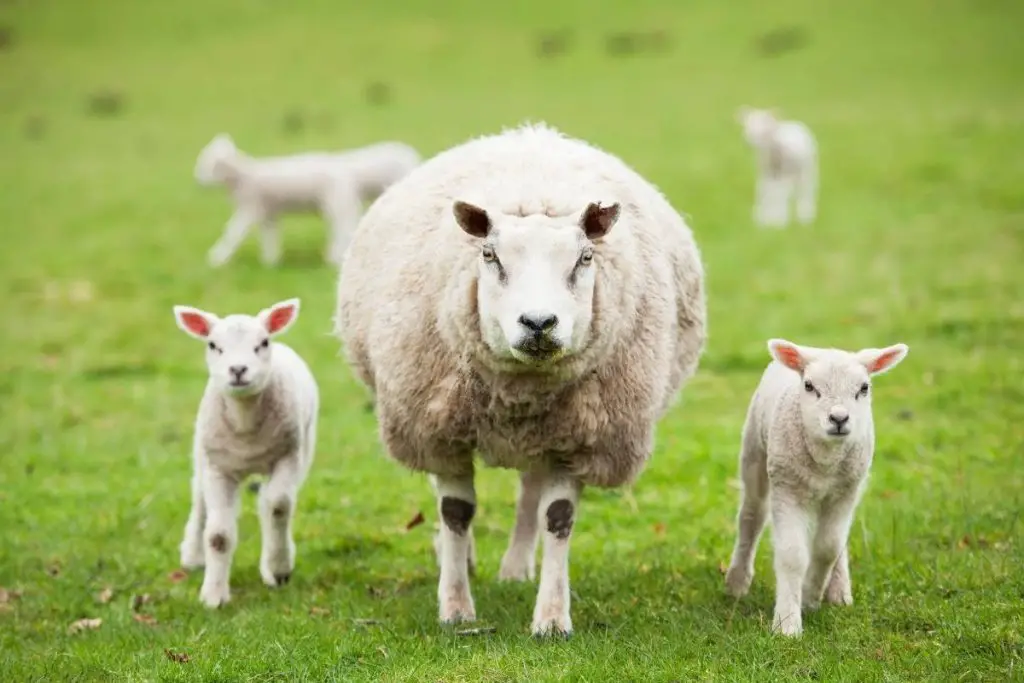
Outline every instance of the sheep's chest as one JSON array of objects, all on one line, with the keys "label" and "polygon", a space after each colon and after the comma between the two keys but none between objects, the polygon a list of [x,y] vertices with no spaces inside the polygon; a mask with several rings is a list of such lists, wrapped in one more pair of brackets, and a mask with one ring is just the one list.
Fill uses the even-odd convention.
[{"label": "sheep's chest", "polygon": [[299,444],[299,427],[294,421],[276,422],[266,422],[249,431],[239,431],[223,429],[212,431],[203,436],[202,444],[209,462],[222,471],[242,477],[254,474],[269,474],[278,461],[297,452]]}]

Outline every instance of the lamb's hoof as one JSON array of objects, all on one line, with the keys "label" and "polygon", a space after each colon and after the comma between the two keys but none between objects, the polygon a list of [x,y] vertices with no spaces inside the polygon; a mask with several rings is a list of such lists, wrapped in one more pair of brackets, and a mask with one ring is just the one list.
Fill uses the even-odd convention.
[{"label": "lamb's hoof", "polygon": [[736,598],[741,598],[748,593],[753,578],[753,574],[742,567],[731,566],[728,571],[725,578],[726,587],[729,594]]},{"label": "lamb's hoof", "polygon": [[535,618],[532,625],[532,635],[536,638],[552,639],[559,638],[565,640],[569,639],[573,632],[571,620],[568,615],[559,615],[559,616],[541,619]]},{"label": "lamb's hoof", "polygon": [[216,609],[230,601],[230,591],[228,585],[221,585],[217,586],[204,584],[201,589],[200,594],[200,601],[209,608]]},{"label": "lamb's hoof", "polygon": [[448,610],[442,610],[439,617],[440,624],[455,624],[472,622],[476,620],[475,611],[471,605],[468,609],[464,609],[452,608]]},{"label": "lamb's hoof", "polygon": [[210,267],[217,268],[223,266],[228,260],[229,256],[217,251],[212,251],[208,253],[207,260]]},{"label": "lamb's hoof", "polygon": [[289,573],[279,574],[275,574],[273,578],[276,586],[282,586],[288,584],[290,580],[291,574],[289,571]]},{"label": "lamb's hoof", "polygon": [[809,612],[814,612],[819,610],[821,606],[821,600],[813,600],[805,599],[802,603],[802,610]]},{"label": "lamb's hoof", "polygon": [[183,569],[192,570],[203,568],[205,564],[205,559],[204,555],[201,551],[197,552],[193,550],[182,550],[180,556],[180,564]]},{"label": "lamb's hoof", "polygon": [[777,613],[773,620],[772,631],[787,637],[798,638],[802,635],[802,621],[800,613],[786,617],[781,617]]},{"label": "lamb's hoof", "polygon": [[847,589],[833,589],[831,585],[826,593],[825,598],[827,602],[834,605],[849,606],[853,604],[853,598],[851,592]]},{"label": "lamb's hoof", "polygon": [[261,568],[261,576],[265,584],[272,588],[285,585],[290,581],[293,569],[286,565],[281,567],[267,567]]},{"label": "lamb's hoof", "polygon": [[442,624],[451,624],[474,621],[476,618],[474,605],[471,597],[467,590],[456,590],[447,595],[442,595],[439,608],[439,619]]},{"label": "lamb's hoof", "polygon": [[498,577],[499,581],[532,581],[535,575],[534,570],[534,563],[528,559],[506,554],[501,563]]}]

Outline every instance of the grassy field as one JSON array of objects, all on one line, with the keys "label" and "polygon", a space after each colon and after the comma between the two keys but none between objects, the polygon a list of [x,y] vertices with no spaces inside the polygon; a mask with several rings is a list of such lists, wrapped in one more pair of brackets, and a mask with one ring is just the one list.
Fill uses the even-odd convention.
[{"label": "grassy field", "polygon": [[[0,624],[0,677],[4,680],[858,680],[1024,680],[1024,470],[1020,465],[1024,435],[1024,45],[1019,38],[1024,5],[1007,0],[815,2],[811,0],[601,3],[357,2],[13,0],[0,4],[0,265],[4,318],[0,344]],[[664,190],[693,226],[707,264],[711,337],[698,374],[660,427],[655,457],[631,492],[586,490],[572,550],[575,636],[567,642],[535,642],[528,634],[536,585],[500,585],[495,578],[512,519],[515,475],[489,470],[479,476],[477,611],[494,634],[462,638],[437,624],[432,495],[426,481],[384,458],[372,416],[330,333],[336,275],[321,261],[324,227],[315,217],[285,219],[283,265],[263,269],[254,238],[220,271],[204,261],[231,210],[224,193],[197,188],[190,176],[196,153],[220,129],[256,155],[401,138],[429,153],[524,120],[544,120],[620,155]],[[769,534],[762,542],[752,594],[738,603],[725,596],[720,570],[731,552],[736,501],[735,460],[746,402],[767,359],[765,340],[776,335],[807,344],[853,347],[907,342],[912,351],[901,367],[876,381],[876,465],[850,540],[855,606],[810,615],[802,642],[784,642],[768,633],[773,600]],[[287,338],[309,361],[321,384],[323,402],[317,462],[300,498],[296,527],[299,566],[290,586],[272,592],[259,581],[255,495],[245,494],[230,606],[211,613],[196,600],[202,576],[177,574],[177,546],[188,511],[191,423],[205,378],[201,347],[174,328],[172,303],[250,312],[290,295],[303,297],[302,316]],[[822,147],[821,216],[812,228],[759,232],[750,223],[754,163],[732,116],[740,104],[773,105],[811,125]],[[82,618],[103,619],[98,628],[69,635],[69,625]],[[428,523],[404,530],[419,510]]]}]

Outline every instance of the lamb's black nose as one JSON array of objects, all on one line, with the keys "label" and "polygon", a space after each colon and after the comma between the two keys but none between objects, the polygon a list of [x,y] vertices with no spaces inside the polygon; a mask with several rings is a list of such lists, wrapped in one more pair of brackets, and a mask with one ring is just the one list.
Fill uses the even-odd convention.
[{"label": "lamb's black nose", "polygon": [[838,416],[834,414],[829,414],[829,420],[838,428],[842,428],[849,420],[849,415],[842,415]]},{"label": "lamb's black nose", "polygon": [[243,376],[247,371],[247,366],[243,365],[234,365],[229,367],[229,372],[234,375],[236,380],[241,380]]},{"label": "lamb's black nose", "polygon": [[530,330],[536,334],[540,334],[550,330],[556,326],[558,322],[557,316],[551,313],[539,312],[529,312],[521,315],[518,320],[521,325]]}]

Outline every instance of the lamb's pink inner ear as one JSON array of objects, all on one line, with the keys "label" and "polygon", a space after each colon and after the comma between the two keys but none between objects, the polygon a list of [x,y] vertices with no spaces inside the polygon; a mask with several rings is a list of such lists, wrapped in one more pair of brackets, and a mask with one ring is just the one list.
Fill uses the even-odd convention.
[{"label": "lamb's pink inner ear", "polygon": [[775,347],[777,359],[789,368],[798,372],[802,370],[803,362],[801,355],[797,349],[788,345],[779,345]]},{"label": "lamb's pink inner ear", "polygon": [[279,307],[274,308],[267,317],[266,325],[268,332],[272,334],[277,332],[287,326],[294,316],[295,312],[295,305],[284,305]]},{"label": "lamb's pink inner ear", "polygon": [[179,318],[183,325],[190,331],[198,336],[205,337],[209,335],[210,331],[210,325],[207,319],[198,313],[187,311],[179,313]]},{"label": "lamb's pink inner ear", "polygon": [[901,354],[901,349],[898,348],[885,351],[872,360],[868,365],[869,372],[873,374],[886,370]]}]

